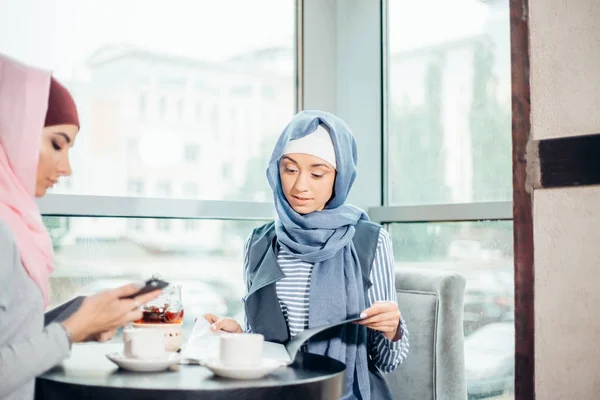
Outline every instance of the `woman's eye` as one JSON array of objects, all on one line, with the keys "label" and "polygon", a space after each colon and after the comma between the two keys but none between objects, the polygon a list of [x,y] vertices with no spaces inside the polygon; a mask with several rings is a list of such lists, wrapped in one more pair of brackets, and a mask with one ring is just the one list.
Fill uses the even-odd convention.
[{"label": "woman's eye", "polygon": [[313,177],[317,179],[322,179],[324,175],[312,174]]},{"label": "woman's eye", "polygon": [[61,148],[56,141],[53,140],[52,143],[53,148],[58,151],[62,149]]},{"label": "woman's eye", "polygon": [[296,171],[296,170],[288,168],[285,168],[285,172],[288,173],[295,173]]}]

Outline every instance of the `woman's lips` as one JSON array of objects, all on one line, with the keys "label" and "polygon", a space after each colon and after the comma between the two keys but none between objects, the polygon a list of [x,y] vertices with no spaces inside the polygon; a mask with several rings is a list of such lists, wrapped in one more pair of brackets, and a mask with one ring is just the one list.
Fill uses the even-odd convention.
[{"label": "woman's lips", "polygon": [[292,196],[296,203],[297,203],[303,204],[308,202],[312,199],[304,197],[295,195],[292,195]]}]

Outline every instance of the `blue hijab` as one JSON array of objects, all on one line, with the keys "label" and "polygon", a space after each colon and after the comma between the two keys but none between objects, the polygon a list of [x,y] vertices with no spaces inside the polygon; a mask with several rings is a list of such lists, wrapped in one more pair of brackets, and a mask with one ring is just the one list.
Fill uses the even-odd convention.
[{"label": "blue hijab", "polygon": [[[274,194],[274,202],[277,214],[275,225],[278,244],[300,260],[314,264],[311,280],[309,306],[309,327],[321,326],[358,316],[365,307],[365,294],[359,262],[352,240],[357,222],[368,218],[364,211],[345,202],[356,176],[357,150],[354,138],[348,126],[334,115],[319,111],[302,111],[296,115],[283,131],[276,144],[267,169],[267,177]],[[323,210],[303,215],[294,211],[285,198],[280,180],[279,163],[289,141],[301,138],[315,131],[321,123],[328,128],[335,150],[337,173],[332,197]],[[354,324],[346,324],[337,336],[308,342],[308,352],[329,356],[346,364],[346,389],[344,399],[369,399],[370,393],[367,358],[367,328]]]}]

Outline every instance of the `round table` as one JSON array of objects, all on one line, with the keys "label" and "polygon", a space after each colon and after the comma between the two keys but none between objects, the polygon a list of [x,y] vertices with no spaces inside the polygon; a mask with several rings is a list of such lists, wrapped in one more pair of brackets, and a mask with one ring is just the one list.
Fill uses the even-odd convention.
[{"label": "round table", "polygon": [[125,399],[130,400],[163,398],[168,400],[189,399],[204,399],[208,400],[227,399],[310,399],[337,400],[342,396],[345,378],[345,367],[343,363],[323,356],[301,353],[292,366],[280,368],[264,378],[256,380],[232,380],[214,376],[211,371],[204,367],[196,365],[177,365],[161,372],[134,372],[121,369],[106,358],[105,354],[122,350],[122,345],[112,344],[83,344],[74,345],[69,359],[36,379],[36,399],[52,400],[57,399]]}]

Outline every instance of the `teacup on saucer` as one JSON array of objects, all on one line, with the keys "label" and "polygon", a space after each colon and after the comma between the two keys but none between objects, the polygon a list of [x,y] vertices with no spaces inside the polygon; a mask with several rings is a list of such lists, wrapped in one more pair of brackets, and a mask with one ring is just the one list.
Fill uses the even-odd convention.
[{"label": "teacup on saucer", "polygon": [[183,343],[182,323],[133,323],[132,327],[140,329],[157,329],[163,331],[165,339],[165,350],[169,352],[174,352],[180,349]]},{"label": "teacup on saucer", "polygon": [[127,358],[148,360],[164,358],[166,352],[165,347],[166,340],[162,331],[157,329],[139,329],[131,327],[126,327],[123,331],[123,353]]},{"label": "teacup on saucer", "polygon": [[267,375],[282,366],[282,362],[272,359],[263,359],[257,364],[249,366],[232,366],[224,364],[218,359],[211,359],[201,363],[207,368],[212,371],[215,375],[231,379],[239,379],[244,380],[255,379],[259,379]]},{"label": "teacup on saucer", "polygon": [[180,361],[180,355],[177,353],[167,353],[162,357],[155,359],[142,359],[130,358],[121,353],[110,353],[106,355],[106,357],[121,368],[133,371],[144,372],[154,372],[164,370],[176,364]]}]

